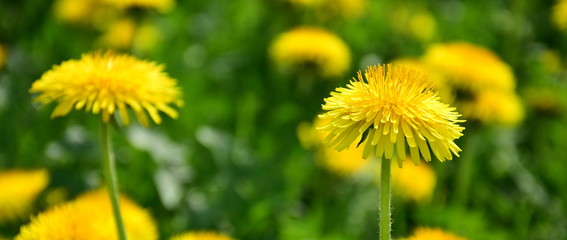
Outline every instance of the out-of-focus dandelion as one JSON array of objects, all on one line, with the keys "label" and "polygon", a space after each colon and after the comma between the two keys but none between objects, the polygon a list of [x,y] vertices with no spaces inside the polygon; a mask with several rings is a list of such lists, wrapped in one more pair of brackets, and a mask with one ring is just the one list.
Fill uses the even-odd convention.
[{"label": "out-of-focus dandelion", "polygon": [[328,123],[318,129],[328,135],[323,142],[339,151],[347,149],[358,139],[358,145],[364,145],[362,156],[366,158],[373,154],[381,160],[380,225],[380,240],[390,239],[390,160],[397,158],[400,166],[406,158],[406,148],[409,147],[410,155],[413,162],[418,165],[422,156],[427,162],[431,160],[430,149],[440,161],[451,159],[453,154],[458,155],[460,149],[453,141],[462,136],[463,127],[457,124],[463,121],[458,119],[460,115],[450,106],[440,102],[437,93],[433,90],[435,86],[426,76],[410,68],[399,65],[375,65],[367,68],[363,74],[359,71],[358,78],[350,81],[346,88],[337,88],[325,102],[323,106],[324,114],[318,115],[322,119],[329,119]]},{"label": "out-of-focus dandelion", "polygon": [[121,9],[131,8],[133,7],[148,8],[155,9],[163,13],[171,11],[175,5],[175,0],[97,0],[104,4]]},{"label": "out-of-focus dandelion", "polygon": [[367,4],[367,0],[287,0],[289,2],[297,7],[306,9],[311,10],[320,18],[325,19],[330,19],[339,17],[347,19],[357,18],[361,16],[365,13],[365,8]]},{"label": "out-of-focus dandelion", "polygon": [[84,23],[92,21],[94,16],[97,9],[96,0],[57,0],[54,4],[53,10],[56,17],[64,21],[74,23]]},{"label": "out-of-focus dandelion", "polygon": [[437,44],[430,47],[423,58],[424,63],[444,75],[445,88],[440,89],[442,96],[452,96],[449,100],[454,100],[455,105],[465,118],[478,121],[484,124],[500,124],[513,126],[519,124],[524,118],[523,108],[514,90],[515,86],[515,79],[511,68],[492,52],[487,49],[467,43],[450,43],[446,44]]},{"label": "out-of-focus dandelion", "polygon": [[456,43],[436,44],[431,46],[427,51],[423,59],[425,63],[446,74],[452,85],[456,87],[473,91],[483,90],[487,88],[496,90],[509,91],[513,90],[515,86],[515,82],[512,69],[496,55],[487,49],[467,43],[461,42]]},{"label": "out-of-focus dandelion", "polygon": [[465,101],[459,104],[460,110],[464,116],[468,116],[469,118],[476,119],[482,122],[500,124],[500,125],[515,126],[523,120],[525,115],[524,110],[519,97],[514,92],[508,92],[492,91],[486,90],[488,91],[482,91],[476,94],[474,101]]},{"label": "out-of-focus dandelion", "polygon": [[406,200],[418,202],[423,202],[429,200],[431,197],[435,188],[436,182],[436,176],[434,171],[426,164],[422,164],[418,166],[412,164],[408,164],[402,168],[392,167],[392,177],[393,193]]},{"label": "out-of-focus dandelion", "polygon": [[163,112],[173,118],[177,117],[178,112],[168,105],[172,104],[181,105],[180,96],[181,92],[177,85],[176,81],[163,72],[163,66],[152,62],[142,61],[130,56],[108,52],[96,52],[88,54],[84,54],[80,60],[69,60],[43,74],[41,78],[32,84],[30,92],[39,94],[35,100],[42,103],[47,104],[54,101],[58,103],[53,112],[52,117],[64,116],[74,109],[84,109],[95,114],[101,114],[101,139],[102,160],[106,184],[110,195],[119,237],[122,240],[126,240],[126,234],[121,216],[118,200],[118,184],[111,141],[108,129],[108,123],[113,113],[118,112],[124,124],[129,124],[128,108],[133,109],[142,125],[149,125],[146,111],[154,122],[158,124],[162,121],[159,112]]},{"label": "out-of-focus dandelion", "polygon": [[342,75],[350,68],[350,51],[345,42],[335,35],[323,29],[312,27],[298,27],[277,37],[270,48],[270,55],[277,65],[285,69],[290,69],[299,72],[306,70],[314,70],[326,77],[337,77]]},{"label": "out-of-focus dandelion", "polygon": [[192,231],[184,233],[171,237],[170,240],[234,240],[234,239],[224,234],[212,231]]},{"label": "out-of-focus dandelion", "polygon": [[101,45],[116,49],[126,49],[131,47],[134,39],[136,28],[136,24],[133,19],[125,18],[113,22],[106,27],[104,34],[100,37],[99,41]]},{"label": "out-of-focus dandelion", "polygon": [[124,124],[129,124],[128,108],[133,109],[142,125],[149,125],[146,111],[155,123],[159,124],[163,121],[159,114],[160,111],[175,119],[179,115],[169,104],[181,105],[183,101],[180,100],[181,92],[175,81],[163,72],[163,66],[153,62],[141,61],[131,56],[109,52],[93,52],[95,53],[84,54],[80,60],[72,60],[66,61],[43,74],[41,78],[34,83],[29,91],[40,95],[33,100],[45,104],[53,102],[58,103],[51,116],[56,117],[67,115],[72,109],[84,109],[95,114],[102,114],[103,122],[108,122],[113,113],[118,112]]},{"label": "out-of-focus dandelion", "polygon": [[435,228],[425,228],[421,227],[414,230],[414,234],[411,236],[407,238],[403,239],[404,240],[466,240],[466,238],[461,237],[448,232],[441,230],[443,229]]},{"label": "out-of-focus dandelion", "polygon": [[[422,42],[429,42],[434,39],[437,33],[437,23],[435,17],[428,11],[424,9],[413,10],[405,6],[396,7],[390,16],[391,21],[390,22],[392,26],[396,31],[409,36],[413,38]],[[403,3],[404,6],[407,3]]]},{"label": "out-of-focus dandelion", "polygon": [[330,171],[341,176],[348,176],[358,172],[368,165],[368,160],[362,157],[362,149],[358,148],[355,146],[340,152],[323,144],[326,135],[322,134],[322,132],[316,130],[317,127],[320,127],[329,121],[316,118],[312,124],[304,122],[298,126],[298,137],[302,145],[303,146],[308,149],[315,149],[317,152],[317,159],[321,166]]},{"label": "out-of-focus dandelion", "polygon": [[[53,207],[31,218],[31,222],[27,225],[22,227],[19,234],[15,239],[20,240],[64,239],[117,239],[116,234],[116,225],[114,224],[111,203],[108,195],[105,190],[96,190],[79,196],[76,200]],[[154,221],[148,212],[138,206],[133,202],[125,197],[120,197],[120,205],[123,212],[124,223],[127,236],[131,239],[142,240],[153,240],[158,239],[158,233]]]},{"label": "out-of-focus dandelion", "polygon": [[544,114],[551,116],[557,116],[561,114],[565,111],[565,100],[561,96],[556,90],[550,88],[538,87],[531,87],[523,89],[522,95],[525,102],[528,107],[536,111],[537,115]]},{"label": "out-of-focus dandelion", "polygon": [[567,29],[567,0],[558,0],[555,5],[554,5],[552,10],[551,19],[559,29],[566,31]]},{"label": "out-of-focus dandelion", "polygon": [[47,170],[32,170],[28,171],[22,170],[9,170],[0,172],[0,186],[2,186],[2,190],[0,192],[0,223],[19,219],[25,217],[30,211],[33,203],[36,198],[47,185],[49,181],[49,176]]}]

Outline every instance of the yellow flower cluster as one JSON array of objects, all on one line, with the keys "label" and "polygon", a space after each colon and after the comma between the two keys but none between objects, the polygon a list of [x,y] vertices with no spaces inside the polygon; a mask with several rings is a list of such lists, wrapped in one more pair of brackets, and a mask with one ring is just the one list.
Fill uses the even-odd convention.
[{"label": "yellow flower cluster", "polygon": [[223,234],[211,231],[190,231],[170,238],[170,240],[234,240],[234,239],[230,237]]},{"label": "yellow flower cluster", "polygon": [[515,80],[511,68],[498,57],[487,49],[467,43],[448,43],[446,44],[435,44],[430,47],[423,58],[423,62],[432,70],[443,75],[441,92],[445,92],[443,96],[452,96],[447,100],[455,100],[455,105],[465,118],[479,121],[486,124],[493,123],[507,125],[515,125],[521,122],[524,117],[523,107],[515,92]]},{"label": "yellow flower cluster", "polygon": [[414,232],[414,234],[408,238],[403,239],[406,240],[466,240],[465,238],[457,236],[451,233],[446,232],[441,229],[437,228],[417,228]]},{"label": "yellow flower cluster", "polygon": [[[35,217],[31,217],[31,222],[27,225],[22,227],[19,234],[14,240],[70,239],[117,239],[116,228],[114,221],[110,200],[106,191],[103,189],[84,194],[73,201],[53,207]],[[154,222],[149,213],[125,197],[121,197],[120,202],[121,210],[128,239],[145,240],[153,240],[158,239],[157,229]]]},{"label": "yellow flower cluster", "polygon": [[178,112],[168,105],[172,104],[181,105],[181,91],[176,85],[176,81],[163,72],[163,66],[152,62],[142,61],[130,56],[108,52],[104,53],[94,52],[95,53],[84,54],[80,60],[69,60],[43,74],[41,78],[34,83],[29,91],[40,95],[34,100],[46,104],[54,101],[58,103],[52,114],[52,118],[66,115],[73,109],[84,109],[95,114],[101,113],[104,121],[108,121],[113,112],[118,112],[124,124],[129,124],[129,116],[126,108],[133,109],[141,123],[145,126],[149,124],[146,112],[155,123],[160,124],[162,120],[158,111],[163,112],[173,118],[177,118]]},{"label": "yellow flower cluster", "polygon": [[47,170],[34,170],[30,171],[18,170],[10,170],[6,171],[0,172],[0,186],[2,186],[2,191],[0,191],[0,222],[12,221],[27,216],[34,201],[39,194],[47,185],[49,181],[49,176]]},{"label": "yellow flower cluster", "polygon": [[460,137],[464,128],[458,125],[460,115],[450,106],[440,102],[439,98],[434,90],[435,84],[428,80],[426,76],[412,69],[399,65],[378,65],[367,68],[363,75],[359,71],[358,80],[354,79],[344,88],[337,88],[325,102],[323,109],[328,111],[318,117],[331,121],[318,129],[328,135],[324,141],[327,145],[332,146],[339,151],[347,149],[362,135],[358,145],[363,145],[363,159],[373,154],[380,158],[392,159],[396,157],[400,166],[406,158],[406,148],[409,147],[410,157],[417,166],[421,157],[427,161],[431,161],[431,151],[441,161],[452,158],[452,154],[458,156],[460,149],[453,141]]},{"label": "yellow flower cluster", "polygon": [[0,67],[1,69],[4,65],[6,61],[6,57],[7,55],[6,50],[4,46],[5,45],[0,44]]},{"label": "yellow flower cluster", "polygon": [[350,68],[350,51],[347,45],[337,36],[323,29],[312,27],[298,27],[288,32],[281,34],[273,43],[270,49],[270,54],[275,63],[279,66],[285,69],[291,69],[296,71],[309,70],[313,66],[322,76],[331,77],[337,77],[342,75]]}]

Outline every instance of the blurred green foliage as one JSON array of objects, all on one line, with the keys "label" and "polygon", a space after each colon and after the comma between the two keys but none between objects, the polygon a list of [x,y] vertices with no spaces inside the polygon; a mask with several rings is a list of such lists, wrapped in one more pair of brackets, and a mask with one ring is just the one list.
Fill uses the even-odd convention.
[{"label": "blurred green foliage", "polygon": [[[295,129],[301,121],[312,121],[331,90],[346,83],[360,69],[367,65],[421,55],[430,42],[465,41],[488,47],[513,67],[527,113],[526,121],[517,128],[467,126],[464,137],[457,142],[464,150],[474,152],[474,174],[466,202],[454,201],[459,159],[447,163],[433,162],[438,178],[435,194],[429,203],[408,203],[394,198],[393,237],[406,237],[417,226],[441,227],[469,239],[567,239],[567,122],[565,117],[566,67],[562,62],[567,53],[565,34],[554,27],[550,19],[553,1],[478,0],[474,1],[368,1],[361,18],[317,18],[283,0],[216,0],[212,1],[179,1],[171,12],[164,14],[145,9],[135,9],[131,14],[158,27],[162,41],[151,50],[143,52],[121,49],[140,58],[163,63],[168,74],[177,79],[183,90],[185,106],[179,109],[180,117],[146,129],[136,125],[115,130],[113,135],[122,192],[150,211],[158,223],[161,237],[166,239],[173,234],[192,229],[212,229],[227,233],[238,239],[322,239],[374,239],[377,233],[377,186],[370,176],[344,178],[324,170],[315,159],[315,154],[299,145]],[[32,102],[33,96],[28,93],[31,83],[54,65],[100,47],[96,40],[102,32],[90,26],[63,22],[53,14],[53,0],[21,1],[0,1],[0,44],[7,48],[6,64],[0,70],[0,169],[48,167],[52,181],[38,201],[35,213],[47,208],[46,197],[53,189],[63,188],[68,191],[68,200],[101,184],[98,137],[98,119],[87,112],[74,112],[63,118],[50,119],[52,106],[40,107]],[[273,39],[281,33],[299,25],[313,25],[325,28],[341,37],[352,48],[352,69],[343,78],[317,81],[310,92],[301,91],[296,74],[279,72],[269,58],[268,49]],[[428,10],[436,21],[436,35],[427,41],[395,29],[392,14],[400,8]],[[559,69],[553,72],[541,57],[547,51],[555,52],[559,58]],[[13,236],[27,220],[0,226],[0,235]],[[552,108],[539,108],[540,97],[551,97]],[[544,89],[552,94],[532,93],[534,89]]]}]

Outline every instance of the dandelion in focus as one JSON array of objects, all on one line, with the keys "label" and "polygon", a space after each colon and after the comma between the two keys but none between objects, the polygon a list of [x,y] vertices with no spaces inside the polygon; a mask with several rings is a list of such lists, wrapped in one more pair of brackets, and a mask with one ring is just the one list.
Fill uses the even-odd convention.
[{"label": "dandelion in focus", "polygon": [[2,191],[0,191],[0,223],[5,222],[12,221],[26,217],[31,210],[32,205],[37,196],[43,191],[48,184],[49,180],[49,176],[47,170],[32,170],[28,171],[22,170],[9,170],[0,172],[0,186],[2,186]]},{"label": "dandelion in focus", "polygon": [[365,135],[358,145],[364,145],[363,157],[367,158],[372,154],[380,158],[392,159],[395,151],[400,164],[406,159],[406,142],[409,149],[411,158],[417,166],[422,156],[426,161],[431,161],[430,148],[439,161],[452,160],[452,154],[458,156],[460,149],[453,141],[460,137],[464,128],[458,125],[460,115],[450,106],[440,102],[439,98],[434,90],[435,85],[419,72],[403,66],[378,65],[367,68],[364,75],[359,71],[358,80],[353,80],[344,88],[337,88],[325,102],[322,108],[328,112],[318,116],[331,121],[318,129],[328,135],[324,142],[339,151],[347,149],[360,135]]},{"label": "dandelion in focus", "polygon": [[426,164],[422,164],[418,166],[410,164],[402,168],[396,167],[392,167],[392,177],[393,193],[406,200],[418,202],[424,202],[430,199],[435,188],[436,182],[436,176],[434,171]]},{"label": "dandelion in focus", "polygon": [[324,77],[337,77],[342,75],[350,68],[350,51],[345,42],[335,35],[323,29],[312,27],[299,27],[288,32],[281,34],[273,43],[270,48],[270,54],[272,58],[278,66],[284,69],[290,69],[299,72],[306,70],[310,72],[314,70]]},{"label": "dandelion in focus", "polygon": [[[32,218],[29,224],[22,227],[19,234],[15,239],[20,240],[64,239],[117,239],[110,200],[106,190],[102,189],[83,194],[73,201],[55,206]],[[154,221],[148,212],[138,206],[133,202],[125,197],[120,197],[120,205],[122,210],[126,232],[129,239],[144,240],[153,240],[158,239],[158,233]]]},{"label": "dandelion in focus", "polygon": [[177,111],[168,105],[172,104],[181,105],[180,97],[181,93],[174,80],[165,74],[162,66],[152,62],[142,61],[127,55],[118,54],[109,51],[104,53],[100,52],[84,54],[80,60],[71,60],[64,62],[43,74],[41,78],[33,83],[30,92],[40,94],[33,100],[46,104],[53,102],[58,102],[51,116],[55,117],[67,115],[72,109],[84,109],[95,114],[101,114],[100,135],[103,171],[112,205],[119,239],[126,240],[125,226],[122,220],[118,196],[118,182],[108,125],[112,115],[117,112],[125,125],[129,124],[128,108],[133,109],[142,125],[149,125],[146,111],[155,123],[160,124],[162,120],[159,113],[161,111],[173,118],[177,118]]},{"label": "dandelion in focus", "polygon": [[170,240],[234,240],[234,239],[224,234],[211,231],[192,231],[184,233],[171,237]]},{"label": "dandelion in focus", "polygon": [[390,161],[397,158],[400,168],[406,157],[406,147],[409,147],[410,157],[416,166],[420,164],[420,158],[431,161],[430,149],[440,161],[451,160],[453,154],[457,156],[461,150],[453,141],[462,136],[463,127],[457,124],[463,121],[458,119],[460,115],[450,106],[440,102],[436,92],[434,92],[434,83],[421,73],[405,66],[388,64],[368,67],[363,74],[359,71],[358,78],[350,81],[346,88],[338,88],[324,101],[323,110],[327,111],[318,117],[329,122],[318,128],[326,136],[324,143],[340,152],[354,145],[363,145],[362,157],[366,158],[373,155],[381,159],[380,190],[380,240],[389,240],[391,227],[390,214]]},{"label": "dandelion in focus", "polygon": [[414,234],[408,238],[403,239],[405,240],[465,240],[467,239],[444,231],[442,229],[436,228],[425,228],[421,227],[423,228],[418,228],[414,230]]},{"label": "dandelion in focus", "polygon": [[43,74],[41,78],[32,84],[30,92],[40,94],[33,100],[45,104],[53,102],[58,103],[51,116],[56,117],[67,115],[73,109],[84,109],[95,114],[101,114],[104,122],[108,122],[113,113],[118,112],[124,124],[129,125],[128,107],[133,109],[142,125],[149,125],[146,111],[155,123],[159,124],[163,121],[159,114],[160,110],[172,118],[177,118],[178,112],[168,105],[181,105],[183,101],[180,100],[181,92],[175,81],[163,72],[163,66],[152,62],[142,61],[130,56],[108,51],[104,53],[98,52],[84,54],[80,60],[72,60],[66,61]]}]

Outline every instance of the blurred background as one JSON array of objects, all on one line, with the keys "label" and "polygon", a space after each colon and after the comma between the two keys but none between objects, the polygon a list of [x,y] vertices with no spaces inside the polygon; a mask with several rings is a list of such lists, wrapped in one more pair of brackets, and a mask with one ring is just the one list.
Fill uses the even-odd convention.
[{"label": "blurred background", "polygon": [[[50,119],[53,104],[43,107],[31,101],[30,84],[55,65],[98,49],[109,49],[164,64],[165,70],[182,88],[185,105],[179,109],[180,117],[145,128],[136,123],[112,131],[122,193],[150,212],[156,222],[161,240],[190,229],[208,229],[226,233],[237,239],[327,240],[376,238],[378,229],[378,163],[374,159],[363,160],[355,147],[339,153],[326,148],[314,128],[324,100],[337,87],[345,86],[359,71],[370,65],[391,62],[410,65],[437,81],[441,98],[457,108],[466,120],[464,136],[456,141],[463,150],[460,158],[445,162],[434,161],[415,167],[407,160],[402,169],[393,168],[393,238],[409,237],[416,227],[438,227],[468,239],[567,239],[567,120],[565,115],[567,99],[566,63],[567,1],[460,0],[424,1],[315,0],[216,0],[212,1],[134,0],[40,0],[20,1],[2,0],[0,6],[0,171],[42,169],[48,176],[22,213],[16,212],[5,200],[0,207],[0,236],[10,238],[18,234],[20,226],[29,222],[29,217],[102,185],[97,116],[77,110],[65,117]],[[24,188],[30,184],[24,181],[3,182],[0,188]]]}]

